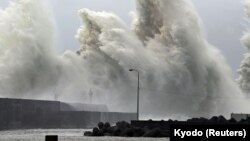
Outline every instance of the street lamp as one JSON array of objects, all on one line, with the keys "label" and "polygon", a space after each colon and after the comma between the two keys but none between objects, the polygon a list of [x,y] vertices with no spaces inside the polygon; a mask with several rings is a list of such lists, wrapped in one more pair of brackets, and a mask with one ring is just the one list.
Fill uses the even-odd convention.
[{"label": "street lamp", "polygon": [[140,75],[138,70],[134,69],[130,69],[128,70],[132,72],[133,71],[137,72],[138,76],[138,80],[137,93],[137,120],[139,120],[139,96],[140,82]]}]

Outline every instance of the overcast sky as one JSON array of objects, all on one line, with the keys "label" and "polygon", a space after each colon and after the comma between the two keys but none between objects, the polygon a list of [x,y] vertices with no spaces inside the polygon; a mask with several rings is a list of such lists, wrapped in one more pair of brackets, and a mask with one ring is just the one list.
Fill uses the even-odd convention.
[{"label": "overcast sky", "polygon": [[[244,20],[244,11],[243,6],[241,0],[192,0],[197,10],[203,21],[204,26],[209,42],[221,50],[230,66],[231,66],[235,77],[237,76],[236,70],[238,69],[240,63],[243,58],[243,55],[246,50],[240,43],[240,39],[244,30],[246,29],[246,23]],[[101,11],[107,11],[112,12],[116,14],[121,18],[130,26],[131,21],[131,17],[129,16],[129,12],[135,10],[134,0],[49,0],[49,4],[52,11],[55,16],[59,34],[60,47],[58,48],[58,52],[62,53],[65,49],[76,50],[79,48],[78,42],[75,40],[74,36],[78,28],[82,25],[79,17],[77,11],[82,8],[87,8],[92,10]],[[5,8],[8,4],[9,0],[0,0],[0,7]]]}]

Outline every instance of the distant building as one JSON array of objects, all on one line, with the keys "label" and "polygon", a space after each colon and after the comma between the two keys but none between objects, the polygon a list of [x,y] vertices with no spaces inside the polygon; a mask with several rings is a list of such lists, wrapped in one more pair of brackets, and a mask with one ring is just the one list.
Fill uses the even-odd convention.
[{"label": "distant building", "polygon": [[231,114],[231,118],[233,118],[237,121],[239,121],[243,119],[248,119],[246,118],[250,117],[250,114],[246,114],[240,113],[241,114],[233,113]]},{"label": "distant building", "polygon": [[136,119],[136,113],[121,113],[109,112],[106,105],[88,104],[84,104],[78,103],[74,104],[57,101],[46,101],[36,100],[16,99],[0,98],[0,130],[11,129],[33,129],[38,128],[42,129],[61,128],[90,128],[97,125],[96,124],[101,121],[104,122],[110,122],[111,124],[121,120],[128,121]]}]

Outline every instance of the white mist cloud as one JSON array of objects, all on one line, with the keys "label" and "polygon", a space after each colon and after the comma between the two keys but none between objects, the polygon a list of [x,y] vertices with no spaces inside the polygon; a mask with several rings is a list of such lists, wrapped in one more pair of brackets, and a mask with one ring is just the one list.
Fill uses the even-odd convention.
[{"label": "white mist cloud", "polygon": [[[249,55],[250,47],[250,31],[248,28],[247,30],[244,34],[241,40],[243,45],[247,48],[248,52],[248,53],[245,54],[244,57],[243,61],[242,61],[239,69],[238,72],[240,76],[239,75],[238,81],[239,85],[244,92],[249,93],[250,91],[250,60],[250,53]],[[246,14],[248,17],[249,18],[250,14],[249,12],[250,8],[250,0],[245,0],[245,10]],[[249,23],[249,19],[248,18],[248,20]]]},{"label": "white mist cloud", "polygon": [[[218,50],[207,43],[200,25],[200,21],[191,4],[187,1],[175,0],[177,1],[137,0],[137,12],[135,13],[134,30],[129,29],[119,18],[110,13],[98,12],[83,10],[80,12],[84,25],[78,32],[78,39],[82,45],[81,55],[92,61],[99,65],[98,69],[101,68],[102,72],[108,71],[118,76],[123,85],[116,86],[117,83],[110,77],[104,79],[100,86],[105,90],[111,90],[116,89],[120,90],[111,94],[130,97],[131,101],[134,99],[129,84],[133,83],[128,78],[132,79],[130,74],[126,70],[131,67],[141,69],[142,77],[142,110],[144,114],[161,116],[181,114],[191,116],[195,115],[228,114],[234,111],[243,110],[247,103],[237,86],[232,79],[230,69],[225,62],[223,57]],[[97,63],[100,60],[112,60],[101,64]],[[107,77],[106,73],[99,73],[100,77]],[[104,86],[107,80],[111,87]],[[236,103],[235,98],[240,100]]]},{"label": "white mist cloud", "polygon": [[62,100],[69,101],[88,102],[90,89],[94,94],[94,102],[107,104],[112,111],[135,111],[136,95],[136,76],[127,69],[134,68],[141,70],[141,113],[152,118],[161,118],[177,116],[185,117],[192,116],[209,116],[215,114],[229,114],[230,112],[247,111],[247,102],[237,86],[232,79],[230,70],[219,51],[208,43],[204,37],[199,18],[189,0],[136,0],[137,7],[134,16],[133,29],[129,28],[118,16],[108,12],[96,12],[85,9],[78,11],[83,22],[83,26],[78,31],[76,37],[81,47],[78,52],[67,51],[62,55],[55,54],[54,35],[56,35],[53,20],[46,11],[41,1],[37,0],[19,0],[0,13],[0,45],[1,51],[0,74],[0,92],[2,96],[31,98],[54,97],[50,95],[56,94]]}]

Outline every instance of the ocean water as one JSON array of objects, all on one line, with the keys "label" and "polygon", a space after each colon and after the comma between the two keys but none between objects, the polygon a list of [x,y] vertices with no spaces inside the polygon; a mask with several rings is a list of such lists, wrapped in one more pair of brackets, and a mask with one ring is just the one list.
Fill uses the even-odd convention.
[{"label": "ocean water", "polygon": [[113,137],[84,137],[83,134],[86,129],[37,129],[33,130],[24,130],[4,131],[0,131],[0,141],[45,141],[45,135],[58,135],[59,137],[59,141],[169,141],[169,139],[167,138],[133,138]]}]

